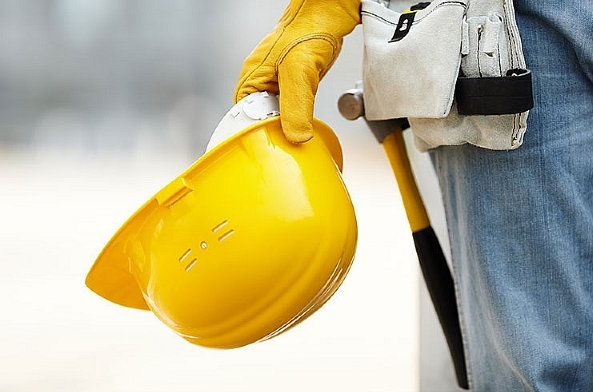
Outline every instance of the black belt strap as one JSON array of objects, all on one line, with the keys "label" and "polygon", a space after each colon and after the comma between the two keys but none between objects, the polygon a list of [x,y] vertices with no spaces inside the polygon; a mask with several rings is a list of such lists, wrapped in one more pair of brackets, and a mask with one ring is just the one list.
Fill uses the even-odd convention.
[{"label": "black belt strap", "polygon": [[484,77],[472,78],[460,76],[457,81],[455,94],[457,103],[458,113],[464,115],[496,115],[520,113],[529,110],[533,107],[533,102],[531,76],[531,71],[522,69],[514,69],[508,71],[506,76],[498,77]]}]

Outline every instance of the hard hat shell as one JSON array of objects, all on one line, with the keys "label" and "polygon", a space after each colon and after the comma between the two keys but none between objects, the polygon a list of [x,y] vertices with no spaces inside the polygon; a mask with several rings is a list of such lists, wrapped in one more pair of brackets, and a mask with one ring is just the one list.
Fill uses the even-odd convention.
[{"label": "hard hat shell", "polygon": [[357,238],[357,226],[353,205],[341,176],[342,154],[338,139],[330,128],[320,120],[314,119],[315,138],[303,144],[291,144],[283,135],[279,117],[272,117],[249,126],[210,150],[150,199],[124,223],[101,252],[87,276],[86,283],[91,290],[111,301],[127,307],[150,310],[169,327],[191,343],[214,348],[234,348],[272,337],[297,324],[321,307],[341,285],[353,261]]}]

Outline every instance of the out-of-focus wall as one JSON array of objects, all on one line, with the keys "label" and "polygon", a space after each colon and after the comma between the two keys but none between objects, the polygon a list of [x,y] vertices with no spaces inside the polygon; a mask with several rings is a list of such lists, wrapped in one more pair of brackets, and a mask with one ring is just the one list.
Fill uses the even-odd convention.
[{"label": "out-of-focus wall", "polygon": [[270,15],[279,15],[284,5],[278,2],[256,0],[247,2],[126,0],[2,0],[0,5],[0,139],[2,143],[69,145],[90,148],[129,148],[149,141],[164,148],[180,148],[201,149],[219,119],[232,103],[232,94],[240,69],[242,60],[274,23]]}]

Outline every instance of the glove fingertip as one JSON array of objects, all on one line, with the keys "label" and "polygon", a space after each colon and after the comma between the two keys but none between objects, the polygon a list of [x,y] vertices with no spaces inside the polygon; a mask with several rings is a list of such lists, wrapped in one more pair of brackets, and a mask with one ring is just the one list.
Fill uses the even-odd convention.
[{"label": "glove fingertip", "polygon": [[300,124],[302,125],[287,124],[283,120],[282,125],[283,132],[287,140],[292,143],[297,144],[303,143],[308,141],[312,139],[314,135],[313,128],[311,124]]}]

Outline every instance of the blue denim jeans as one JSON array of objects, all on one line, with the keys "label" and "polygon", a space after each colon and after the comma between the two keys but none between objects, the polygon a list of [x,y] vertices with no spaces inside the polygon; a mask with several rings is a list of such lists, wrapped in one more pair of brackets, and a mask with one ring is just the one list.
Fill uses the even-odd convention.
[{"label": "blue denim jeans", "polygon": [[442,190],[452,251],[452,258],[471,387],[475,391],[593,391],[593,2],[580,0],[516,0],[515,5],[526,61],[533,74],[535,108],[530,112],[524,145],[514,151],[492,151],[467,145],[440,147],[431,153]]}]

